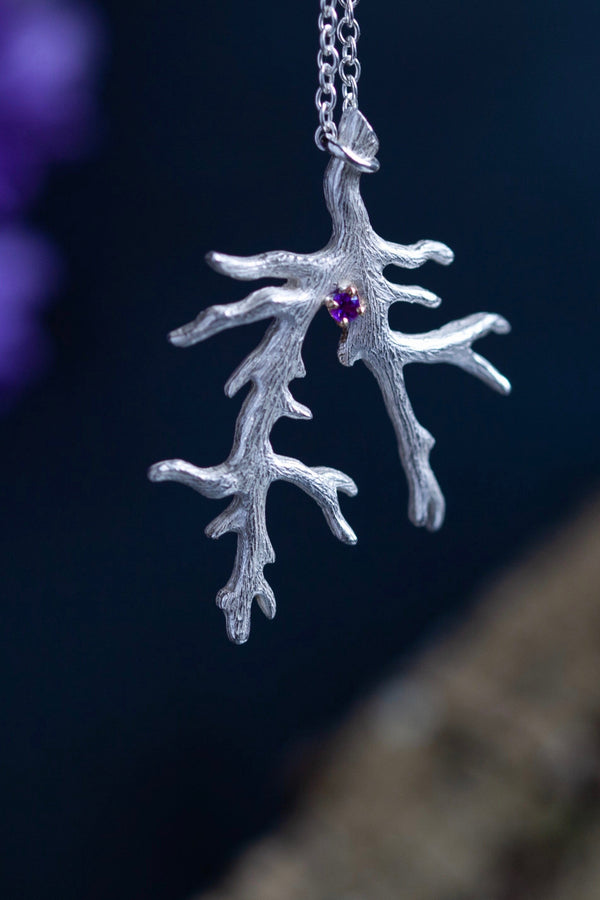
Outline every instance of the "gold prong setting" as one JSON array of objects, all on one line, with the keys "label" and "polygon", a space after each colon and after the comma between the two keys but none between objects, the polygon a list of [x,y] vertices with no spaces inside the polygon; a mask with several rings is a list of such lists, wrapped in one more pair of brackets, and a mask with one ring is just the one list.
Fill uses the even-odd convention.
[{"label": "gold prong setting", "polygon": [[347,329],[351,321],[355,320],[359,315],[363,315],[365,311],[365,306],[355,285],[337,285],[326,299],[325,304],[331,316],[341,328]]}]

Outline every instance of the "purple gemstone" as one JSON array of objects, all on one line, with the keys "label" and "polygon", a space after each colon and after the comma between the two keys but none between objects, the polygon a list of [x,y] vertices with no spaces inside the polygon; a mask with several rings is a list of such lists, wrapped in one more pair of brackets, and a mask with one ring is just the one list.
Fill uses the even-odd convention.
[{"label": "purple gemstone", "polygon": [[329,312],[332,318],[339,324],[344,324],[344,320],[351,321],[357,318],[362,313],[361,301],[357,292],[351,289],[339,289],[332,294],[331,301],[328,307]]}]

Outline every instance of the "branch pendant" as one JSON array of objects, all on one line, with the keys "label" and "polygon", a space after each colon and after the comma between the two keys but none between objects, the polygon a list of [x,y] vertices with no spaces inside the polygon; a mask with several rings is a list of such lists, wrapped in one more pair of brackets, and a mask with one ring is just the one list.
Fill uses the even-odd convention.
[{"label": "branch pendant", "polygon": [[405,388],[403,369],[408,363],[451,363],[474,375],[502,394],[510,393],[510,382],[472,348],[473,342],[491,332],[508,333],[510,324],[498,314],[478,313],[423,334],[406,334],[391,330],[387,319],[390,305],[400,301],[437,307],[441,299],[423,287],[392,284],[382,274],[388,264],[411,270],[431,260],[448,266],[454,253],[443,243],[426,240],[405,247],[382,239],[373,230],[359,190],[361,173],[377,170],[378,139],[359,109],[351,108],[342,113],[337,147],[326,169],[324,191],[333,226],[332,238],[322,250],[308,255],[277,251],[250,257],[234,257],[212,252],[206,259],[214,269],[233,278],[249,281],[266,277],[286,280],[282,286],[259,288],[237,303],[207,308],[191,323],[171,333],[170,340],[178,347],[190,346],[226,329],[266,319],[273,320],[260,344],[240,365],[224,387],[230,398],[249,382],[250,388],[238,418],[230,457],[220,465],[202,469],[182,460],[166,460],[151,467],[149,475],[153,481],[181,481],[209,498],[231,498],[229,505],[205,530],[214,539],[228,532],[237,533],[237,552],[232,576],[216,598],[225,615],[228,637],[238,644],[249,638],[253,599],[269,619],[275,615],[275,596],[264,575],[264,567],[276,559],[267,531],[265,509],[268,489],[276,479],[294,483],[316,501],[335,537],[352,545],[357,539],[340,508],[339,493],[355,496],[357,488],[350,476],[330,467],[309,467],[296,459],[276,454],[269,437],[275,422],[283,416],[310,419],[311,411],[293,398],[288,384],[305,374],[301,353],[308,327],[322,305],[342,328],[338,359],[347,367],[362,359],[379,384],[394,429],[409,490],[409,516],[413,523],[435,531],[443,524],[445,501],[428,460],[434,439],[416,419]]}]

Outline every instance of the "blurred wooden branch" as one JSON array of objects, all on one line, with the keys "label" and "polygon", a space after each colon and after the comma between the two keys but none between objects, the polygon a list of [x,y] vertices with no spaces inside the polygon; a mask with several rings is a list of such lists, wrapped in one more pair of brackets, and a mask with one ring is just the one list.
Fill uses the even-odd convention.
[{"label": "blurred wooden branch", "polygon": [[600,896],[600,503],[596,503],[569,527],[493,586],[478,604],[469,622],[445,643],[432,648],[411,670],[385,686],[354,716],[330,748],[330,756],[296,815],[279,832],[264,838],[246,852],[223,887],[202,900],[456,900],[597,900]]}]

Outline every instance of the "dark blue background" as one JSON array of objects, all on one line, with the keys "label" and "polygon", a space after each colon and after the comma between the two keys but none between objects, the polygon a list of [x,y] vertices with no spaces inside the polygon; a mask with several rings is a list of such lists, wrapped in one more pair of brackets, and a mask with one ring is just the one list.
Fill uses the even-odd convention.
[{"label": "dark blue background", "polygon": [[212,544],[202,531],[220,507],[179,486],[151,486],[144,477],[148,464],[171,455],[210,465],[227,456],[240,399],[225,400],[221,385],[262,334],[263,325],[225,334],[188,352],[171,348],[164,335],[211,303],[240,299],[244,286],[215,275],[202,262],[208,248],[246,254],[279,247],[311,251],[327,241],[329,224],[319,188],[325,159],[313,146],[317,4],[104,0],[113,49],[105,95],[105,136],[94,161],[56,175],[36,218],[64,249],[72,278],[49,320],[57,355],[52,372],[1,425],[2,517],[2,739],[3,897],[74,900],[181,900],[219,873],[241,843],[274,821],[298,791],[313,742],[397,661],[465,610],[477,587],[565,517],[595,488],[600,470],[598,326],[600,8],[596,2],[533,0],[496,4],[362,0],[360,106],[379,133],[382,171],[363,186],[376,230],[401,243],[435,237],[454,247],[457,262],[449,270],[428,266],[413,279],[445,297],[440,311],[394,308],[396,326],[420,331],[480,309],[502,312],[515,328],[509,337],[488,339],[479,346],[513,381],[513,397],[503,399],[463,373],[446,367],[415,367],[407,376],[417,416],[438,438],[432,461],[449,503],[445,529],[434,536],[414,529],[406,519],[406,489],[389,423],[372,377],[362,366],[344,370],[336,360],[337,327],[323,313],[314,324],[304,353],[309,376],[293,392],[315,412],[312,424],[282,421],[273,435],[277,448],[313,464],[335,465],[357,479],[360,495],[342,504],[359,537],[358,548],[345,548],[331,536],[317,507],[292,487],[277,484],[269,498],[270,529],[278,560],[268,573],[280,606],[273,624],[256,613],[249,645],[228,645],[214,595],[230,574],[234,537]]}]

